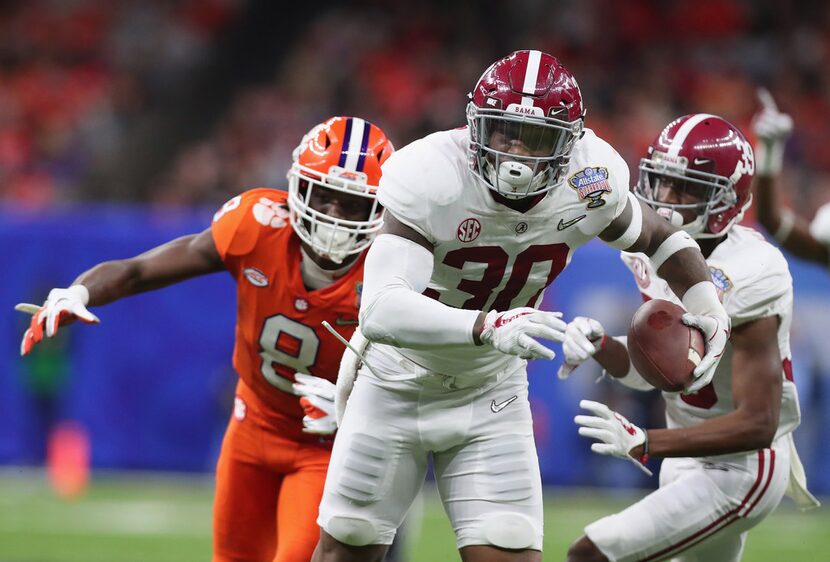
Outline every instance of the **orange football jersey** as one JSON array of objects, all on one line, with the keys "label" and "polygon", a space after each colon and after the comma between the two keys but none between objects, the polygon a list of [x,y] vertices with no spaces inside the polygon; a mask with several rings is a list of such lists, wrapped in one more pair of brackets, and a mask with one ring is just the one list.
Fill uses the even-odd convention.
[{"label": "orange football jersey", "polygon": [[258,187],[229,200],[214,216],[212,227],[213,238],[220,256],[237,283],[237,320],[233,364],[242,381],[253,393],[278,433],[299,441],[319,441],[321,437],[302,433],[303,410],[292,390],[295,371],[335,381],[344,346],[320,324],[326,319],[344,338],[350,338],[357,325],[360,294],[362,287],[364,253],[346,274],[332,285],[318,290],[307,291],[302,279],[300,242],[289,222],[286,192]]}]

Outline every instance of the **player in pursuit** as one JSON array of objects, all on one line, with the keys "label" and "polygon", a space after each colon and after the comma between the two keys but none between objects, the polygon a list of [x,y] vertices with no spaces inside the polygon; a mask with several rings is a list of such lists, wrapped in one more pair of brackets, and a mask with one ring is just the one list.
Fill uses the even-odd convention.
[{"label": "player in pursuit", "polygon": [[237,282],[237,324],[233,364],[239,376],[234,411],[227,429],[217,467],[214,513],[214,561],[309,561],[319,535],[316,519],[335,431],[333,387],[343,347],[320,323],[325,320],[348,338],[357,324],[365,251],[381,225],[383,214],[375,196],[382,164],[395,150],[380,128],[356,117],[334,117],[310,130],[294,154],[287,192],[266,188],[253,189],[231,199],[215,214],[210,229],[174,240],[133,258],[102,263],[81,274],[68,289],[53,289],[42,307],[36,312],[21,344],[23,356],[45,337],[52,337],[60,326],[77,318],[91,324],[99,321],[86,307],[107,304],[126,296],[171,285],[196,276],[227,270]]},{"label": "player in pursuit", "polygon": [[378,198],[387,210],[383,229],[368,253],[360,322],[369,343],[335,445],[319,517],[322,533],[314,561],[380,560],[423,481],[430,453],[433,457],[437,483],[464,561],[540,560],[542,544],[542,492],[527,395],[526,359],[553,358],[554,353],[537,340],[562,341],[565,325],[559,313],[538,311],[543,292],[565,267],[575,249],[598,236],[618,248],[645,252],[657,259],[660,270],[693,313],[688,320],[704,329],[710,342],[695,384],[707,385],[728,337],[728,320],[696,243],[629,195],[627,165],[610,146],[585,127],[581,93],[573,76],[553,57],[539,51],[518,51],[494,63],[484,72],[470,96],[466,128],[434,133],[399,150],[385,165]]},{"label": "player in pursuit", "polygon": [[[659,489],[625,510],[588,525],[568,553],[568,562],[673,560],[726,562],[740,560],[748,531],[776,508],[787,488],[802,507],[814,505],[790,436],[801,420],[797,394],[792,378],[789,338],[792,308],[792,282],[785,258],[756,231],[737,224],[751,203],[750,186],[754,169],[752,148],[742,133],[725,119],[709,114],[693,114],[676,119],[661,132],[641,162],[636,195],[671,222],[679,224],[698,241],[732,323],[732,335],[712,381],[694,393],[665,393],[667,429],[641,429],[599,402],[583,401],[580,405],[591,413],[575,417],[581,435],[599,440],[591,447],[595,452],[646,461],[648,456],[663,457]],[[625,338],[607,338],[598,321],[580,316],[568,324],[563,349],[567,366],[559,373],[563,375],[592,356],[619,382],[640,390],[654,390],[630,365]],[[631,270],[644,299],[663,299],[686,306],[646,254],[625,251],[621,258]]]},{"label": "player in pursuit", "polygon": [[753,128],[758,140],[756,147],[757,159],[757,171],[754,189],[757,198],[756,211],[758,221],[784,248],[798,257],[821,265],[830,268],[830,203],[826,203],[819,209],[811,223],[799,217],[790,209],[782,207],[778,199],[779,181],[783,166],[785,144],[793,130],[793,122],[790,116],[779,111],[770,93],[762,88],[758,93],[763,109],[753,118]]}]

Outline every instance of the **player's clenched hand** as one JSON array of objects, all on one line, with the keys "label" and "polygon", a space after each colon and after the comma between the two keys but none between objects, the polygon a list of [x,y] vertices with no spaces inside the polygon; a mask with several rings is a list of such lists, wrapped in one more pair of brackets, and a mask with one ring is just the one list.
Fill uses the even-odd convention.
[{"label": "player's clenched hand", "polygon": [[605,404],[588,400],[583,400],[578,404],[582,408],[589,411],[594,415],[577,415],[573,421],[580,426],[578,432],[580,436],[598,440],[592,444],[590,449],[595,453],[614,456],[632,461],[651,477],[651,471],[630,454],[633,449],[645,443],[646,439],[646,434],[644,430],[631,423],[623,416],[609,408]]},{"label": "player's clenched hand", "polygon": [[589,359],[604,346],[606,339],[604,328],[598,321],[587,317],[577,317],[568,323],[565,332],[565,337],[562,345],[564,360],[558,371],[558,377],[565,380],[575,368]]},{"label": "player's clenched hand", "polygon": [[334,403],[335,391],[335,385],[328,380],[318,377],[297,373],[293,387],[295,393],[301,396],[300,401],[305,413],[303,420],[303,432],[326,435],[334,433],[337,428]]},{"label": "player's clenched hand", "polygon": [[82,285],[74,285],[66,289],[58,288],[52,289],[43,305],[34,313],[29,327],[24,334],[21,344],[21,355],[26,356],[37,343],[41,342],[45,336],[51,338],[56,334],[59,326],[68,323],[77,318],[87,323],[97,323],[101,321],[85,307],[89,300],[88,290]]},{"label": "player's clenched hand", "polygon": [[687,313],[682,316],[682,321],[685,325],[698,328],[704,335],[706,353],[693,372],[694,380],[683,392],[688,395],[697,392],[705,386],[709,384],[714,376],[717,367],[721,359],[730,334],[730,325],[729,318],[715,315],[696,315]]},{"label": "player's clenched hand", "polygon": [[491,311],[486,315],[480,338],[483,343],[488,344],[504,353],[518,356],[525,359],[536,359],[540,358],[551,359],[555,358],[555,353],[538,342],[533,338],[540,338],[558,342],[562,342],[567,324],[561,319],[562,313],[541,311],[528,307],[522,307],[503,312]]}]

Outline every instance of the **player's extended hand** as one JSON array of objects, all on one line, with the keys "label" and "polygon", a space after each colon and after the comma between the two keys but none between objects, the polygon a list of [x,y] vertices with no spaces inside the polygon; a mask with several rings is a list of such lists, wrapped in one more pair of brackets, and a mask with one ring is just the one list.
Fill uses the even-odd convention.
[{"label": "player's extended hand", "polygon": [[779,111],[775,102],[769,91],[764,88],[759,88],[757,94],[763,108],[753,117],[752,126],[753,130],[761,142],[756,149],[756,165],[758,175],[774,176],[779,174],[783,165],[783,158],[784,146],[793,129],[793,119],[788,115]]},{"label": "player's extended hand", "polygon": [[[59,326],[69,323],[77,318],[87,323],[100,323],[99,319],[85,307],[89,300],[88,290],[82,285],[74,285],[66,289],[60,288],[52,289],[43,305],[34,313],[29,327],[24,334],[20,350],[22,356],[29,354],[34,346],[43,340],[44,336],[51,338],[56,334]],[[31,310],[23,303],[15,307],[18,310]]]},{"label": "player's extended hand", "polygon": [[514,308],[504,312],[491,311],[486,315],[480,338],[483,343],[488,344],[504,353],[517,356],[526,359],[552,359],[556,354],[533,338],[540,338],[558,342],[563,342],[565,335],[566,323],[561,319],[562,313],[541,311],[530,307]]},{"label": "player's extended hand", "polygon": [[614,456],[634,462],[639,468],[651,476],[651,471],[635,458],[631,456],[631,452],[634,448],[644,444],[646,440],[646,434],[644,430],[628,421],[625,417],[607,407],[605,404],[588,400],[583,400],[578,404],[582,408],[589,411],[594,415],[577,415],[573,420],[579,427],[578,432],[580,436],[598,440],[592,444],[590,449],[595,453]]},{"label": "player's extended hand", "polygon": [[697,328],[703,332],[705,347],[705,355],[693,371],[694,379],[692,383],[683,390],[684,394],[692,394],[697,392],[705,386],[709,384],[714,376],[717,367],[721,359],[730,334],[730,323],[728,317],[723,317],[712,315],[696,315],[687,313],[682,316],[682,321],[685,325]]},{"label": "player's extended hand", "polygon": [[303,420],[303,432],[325,435],[333,434],[337,428],[334,403],[335,391],[335,385],[326,379],[296,372],[293,387],[296,394],[301,396],[300,401],[305,413]]},{"label": "player's extended hand", "polygon": [[564,360],[558,371],[558,378],[565,379],[581,364],[589,359],[604,346],[606,339],[604,328],[598,321],[587,317],[576,317],[568,323],[565,332],[565,337],[562,345]]}]

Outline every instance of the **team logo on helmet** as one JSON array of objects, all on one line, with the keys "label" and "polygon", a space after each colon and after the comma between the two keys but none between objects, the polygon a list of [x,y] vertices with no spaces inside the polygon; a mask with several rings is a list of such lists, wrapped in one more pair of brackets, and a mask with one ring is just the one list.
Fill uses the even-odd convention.
[{"label": "team logo on helmet", "polygon": [[599,167],[587,167],[570,177],[568,182],[571,187],[576,190],[580,198],[589,200],[587,208],[591,209],[601,207],[607,203],[603,198],[604,194],[612,192],[612,188],[608,180],[609,174],[607,168]]}]

